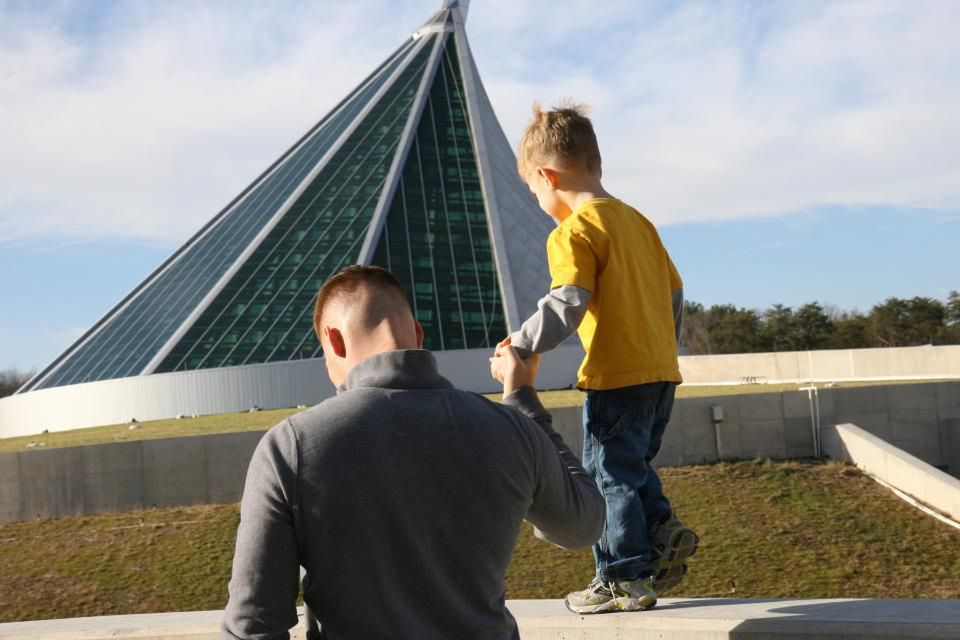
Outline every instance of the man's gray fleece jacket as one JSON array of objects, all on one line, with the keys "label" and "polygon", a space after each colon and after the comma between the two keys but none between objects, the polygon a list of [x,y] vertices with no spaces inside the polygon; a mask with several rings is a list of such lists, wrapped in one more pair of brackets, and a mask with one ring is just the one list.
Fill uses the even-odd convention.
[{"label": "man's gray fleece jacket", "polygon": [[438,373],[433,355],[423,349],[378,353],[355,366],[338,395],[277,425],[266,434],[255,450],[246,479],[229,595],[222,630],[223,638],[258,639],[288,638],[287,631],[297,623],[296,602],[300,564],[305,568],[304,599],[329,639],[432,638],[518,639],[515,621],[505,607],[504,578],[524,518],[534,524],[542,538],[566,548],[586,547],[598,539],[604,522],[604,501],[599,491],[551,425],[551,418],[530,387],[515,391],[500,404],[457,389]]}]

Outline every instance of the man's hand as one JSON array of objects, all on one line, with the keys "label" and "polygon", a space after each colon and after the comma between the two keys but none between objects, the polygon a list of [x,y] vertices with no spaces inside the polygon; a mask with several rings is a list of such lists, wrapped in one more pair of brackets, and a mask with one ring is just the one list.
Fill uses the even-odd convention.
[{"label": "man's hand", "polygon": [[492,376],[504,385],[503,395],[506,396],[518,389],[525,386],[534,386],[540,363],[540,355],[533,355],[525,360],[520,358],[515,349],[510,344],[509,337],[497,345],[494,356],[490,359]]}]

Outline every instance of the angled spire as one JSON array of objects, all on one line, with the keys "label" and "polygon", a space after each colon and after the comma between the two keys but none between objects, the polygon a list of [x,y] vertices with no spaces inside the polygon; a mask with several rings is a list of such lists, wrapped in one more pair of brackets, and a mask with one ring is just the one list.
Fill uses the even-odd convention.
[{"label": "angled spire", "polygon": [[466,20],[470,2],[469,0],[444,0],[442,9],[445,10],[459,9],[463,21]]},{"label": "angled spire", "polygon": [[425,349],[489,349],[533,311],[550,278],[543,253],[529,248],[543,245],[552,226],[515,172],[516,160],[480,81],[463,26],[467,0],[443,0],[442,8],[308,133],[72,346],[19,392],[160,373],[291,362],[321,357],[312,326],[312,302],[323,281],[345,264],[376,264],[392,270],[410,294],[415,315],[425,330]]}]

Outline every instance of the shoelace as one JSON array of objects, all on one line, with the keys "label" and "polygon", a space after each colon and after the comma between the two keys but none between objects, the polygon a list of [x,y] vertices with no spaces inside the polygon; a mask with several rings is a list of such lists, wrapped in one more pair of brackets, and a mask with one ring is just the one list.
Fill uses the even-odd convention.
[{"label": "shoelace", "polygon": [[611,597],[620,597],[617,592],[614,581],[602,581],[597,578],[595,578],[593,582],[588,586],[588,590],[594,593],[596,593],[603,589],[604,589],[609,593]]}]

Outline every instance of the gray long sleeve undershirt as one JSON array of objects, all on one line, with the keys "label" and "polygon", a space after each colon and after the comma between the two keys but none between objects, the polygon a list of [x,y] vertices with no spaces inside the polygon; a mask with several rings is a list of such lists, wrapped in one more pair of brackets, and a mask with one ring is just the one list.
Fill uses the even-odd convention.
[{"label": "gray long sleeve undershirt", "polygon": [[[592,291],[573,285],[563,285],[553,289],[545,296],[538,301],[538,310],[524,322],[519,330],[511,334],[511,342],[522,358],[552,350],[576,332],[585,315],[592,297]],[[683,287],[672,291],[672,304],[676,337],[679,346],[682,325],[683,305]]]}]

